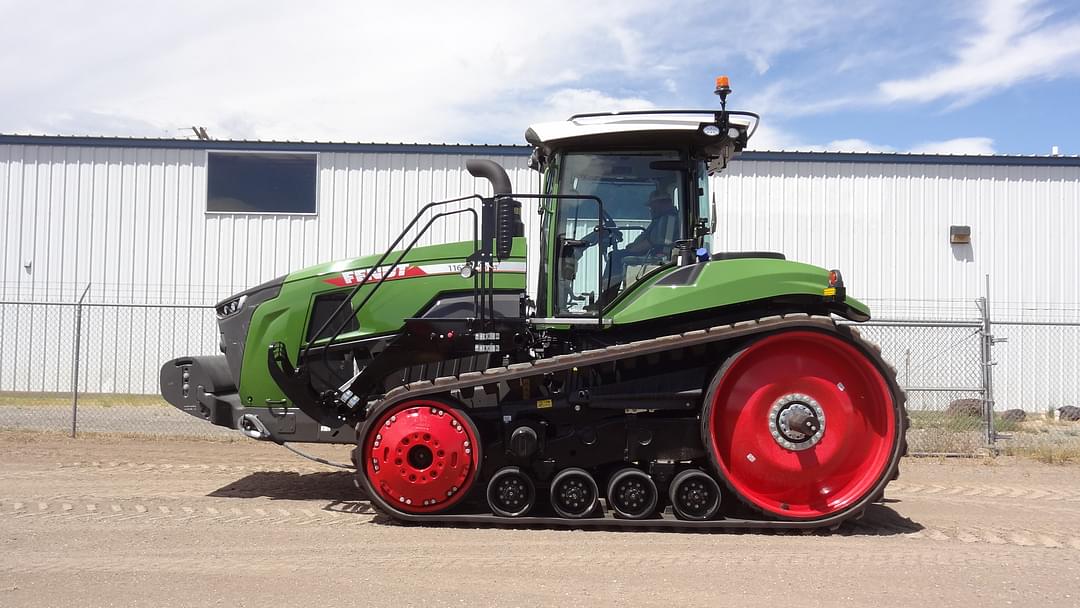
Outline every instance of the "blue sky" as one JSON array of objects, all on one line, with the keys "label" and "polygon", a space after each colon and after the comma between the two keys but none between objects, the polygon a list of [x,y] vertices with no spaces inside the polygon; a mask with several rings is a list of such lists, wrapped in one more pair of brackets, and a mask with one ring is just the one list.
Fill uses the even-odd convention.
[{"label": "blue sky", "polygon": [[0,132],[188,137],[191,125],[201,125],[217,138],[306,139],[345,141],[520,143],[528,123],[563,118],[574,112],[662,107],[713,107],[712,83],[717,74],[729,74],[735,91],[730,106],[762,113],[763,126],[752,145],[758,149],[849,150],[1046,154],[1056,144],[1064,154],[1080,154],[1080,122],[1073,114],[1080,97],[1080,1],[1010,0],[816,2],[789,0],[659,2],[639,0],[576,2],[288,2],[275,0],[102,2],[0,2]]}]

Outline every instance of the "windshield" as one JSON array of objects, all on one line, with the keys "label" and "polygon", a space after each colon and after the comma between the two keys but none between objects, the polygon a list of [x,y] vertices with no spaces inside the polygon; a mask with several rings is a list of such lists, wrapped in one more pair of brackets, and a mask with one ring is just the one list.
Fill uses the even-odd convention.
[{"label": "windshield", "polygon": [[602,201],[602,209],[594,199],[560,199],[555,230],[558,261],[555,280],[557,315],[596,315],[603,306],[628,287],[669,260],[675,241],[684,237],[680,210],[680,171],[654,168],[656,161],[679,161],[678,152],[621,152],[617,153],[571,153],[562,158],[558,193],[565,196],[596,196]]}]

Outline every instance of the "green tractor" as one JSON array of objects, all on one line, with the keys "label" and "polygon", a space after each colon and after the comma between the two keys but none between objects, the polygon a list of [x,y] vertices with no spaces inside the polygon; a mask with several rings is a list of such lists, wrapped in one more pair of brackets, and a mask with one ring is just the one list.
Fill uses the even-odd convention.
[{"label": "green tractor", "polygon": [[[178,409],[262,441],[352,444],[358,484],[376,508],[402,521],[537,525],[681,527],[810,527],[838,525],[881,498],[906,450],[904,397],[890,365],[844,321],[868,321],[869,308],[847,294],[840,272],[794,262],[771,252],[713,252],[714,217],[707,180],[745,147],[759,120],[756,114],[726,110],[727,82],[718,80],[719,110],[667,110],[575,115],[565,122],[536,124],[525,132],[542,185],[541,194],[513,193],[504,168],[489,160],[468,161],[468,172],[491,182],[493,193],[426,205],[384,254],[328,263],[301,270],[230,297],[216,306],[223,356],[177,358],[161,368],[161,394]],[[535,301],[528,296],[522,204],[534,198],[541,220]],[[456,214],[471,218],[473,229],[463,242],[421,247],[415,245],[434,222]]]}]

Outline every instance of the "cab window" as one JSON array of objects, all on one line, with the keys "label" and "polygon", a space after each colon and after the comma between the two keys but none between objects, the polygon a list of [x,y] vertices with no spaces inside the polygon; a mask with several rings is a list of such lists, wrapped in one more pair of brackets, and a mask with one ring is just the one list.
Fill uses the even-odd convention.
[{"label": "cab window", "polygon": [[554,230],[556,242],[555,311],[557,315],[584,316],[595,315],[618,294],[656,268],[668,262],[675,242],[683,238],[684,231],[680,185],[680,172],[657,166],[657,161],[679,161],[679,153],[672,151],[596,153],[569,153],[562,158],[558,191],[561,195],[599,198],[560,199]]}]

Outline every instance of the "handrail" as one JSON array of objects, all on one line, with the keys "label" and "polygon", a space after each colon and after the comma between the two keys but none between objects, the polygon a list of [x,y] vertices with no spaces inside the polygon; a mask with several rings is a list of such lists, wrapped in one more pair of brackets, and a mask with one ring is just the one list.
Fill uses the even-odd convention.
[{"label": "handrail", "polygon": [[[417,223],[423,214],[434,207],[474,199],[484,200],[477,195],[462,197],[429,203],[419,210],[414,217],[377,261],[369,268],[363,279],[357,284],[328,317],[314,334],[316,339],[308,342],[297,360],[294,373],[299,373],[303,361],[307,360],[310,350],[334,320],[348,305],[352,311],[352,317],[358,316],[360,311],[377,291],[436,220],[440,218],[463,213],[471,213],[473,217],[473,231],[474,251],[478,244],[478,216],[475,209],[469,208],[439,213],[430,218],[409,244],[400,253],[390,266],[384,270],[382,275],[358,306],[352,307],[353,299],[394,251],[408,233]],[[329,350],[348,324],[349,317],[340,320],[334,332],[322,346],[322,361],[325,366]]]}]

